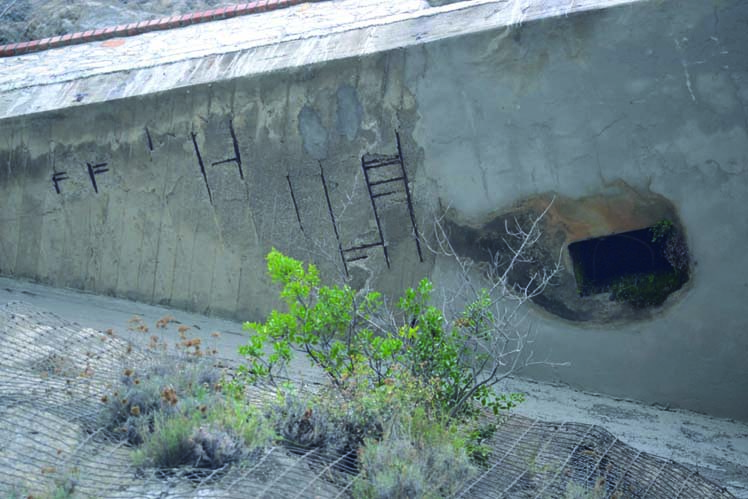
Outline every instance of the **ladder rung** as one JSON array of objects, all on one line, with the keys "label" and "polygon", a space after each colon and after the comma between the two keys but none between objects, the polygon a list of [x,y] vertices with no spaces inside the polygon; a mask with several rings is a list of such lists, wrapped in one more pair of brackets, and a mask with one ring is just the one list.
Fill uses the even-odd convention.
[{"label": "ladder rung", "polygon": [[386,158],[367,161],[363,161],[363,165],[366,170],[371,169],[383,167],[392,165],[401,164],[401,160],[398,155],[393,158]]},{"label": "ladder rung", "polygon": [[354,262],[356,261],[363,260],[368,258],[368,255],[362,255],[357,257],[347,258],[346,261],[348,263]]},{"label": "ladder rung", "polygon": [[382,246],[385,244],[381,241],[373,243],[371,243],[357,246],[348,248],[342,250],[344,253],[366,249],[372,248],[375,247]]},{"label": "ladder rung", "polygon": [[398,193],[402,191],[388,191],[386,192],[375,194],[372,195],[373,198],[377,198],[386,196]]},{"label": "ladder rung", "polygon": [[404,180],[404,176],[400,176],[398,177],[392,178],[390,179],[372,182],[370,182],[369,186],[375,186]]}]

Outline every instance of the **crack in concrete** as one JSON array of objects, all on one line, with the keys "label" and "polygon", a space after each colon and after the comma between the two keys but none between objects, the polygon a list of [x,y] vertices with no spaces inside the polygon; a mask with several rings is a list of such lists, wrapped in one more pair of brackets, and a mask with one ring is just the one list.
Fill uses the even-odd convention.
[{"label": "crack in concrete", "polygon": [[0,223],[18,222],[18,218],[34,217],[33,218],[43,217],[54,214],[59,213],[63,211],[61,207],[58,207],[53,209],[44,211],[40,213],[39,212],[33,213],[24,213],[19,216],[15,217],[8,217],[0,218]]},{"label": "crack in concrete", "polygon": [[[161,243],[163,231],[163,222],[166,209],[160,210],[159,223],[159,227],[154,261],[153,277],[150,300],[151,304],[155,301],[155,297],[157,280],[160,258]],[[167,182],[165,180],[166,175],[164,174],[161,196],[162,200],[166,199]]]},{"label": "crack in concrete", "polygon": [[[481,177],[482,189],[486,199],[489,203],[491,200],[491,196],[488,187],[489,183],[487,177],[487,169],[482,158],[479,142],[474,140],[473,142],[473,151]],[[471,131],[471,135],[474,137],[478,135],[478,131],[476,126],[473,106],[463,90],[461,93],[464,103]]]},{"label": "crack in concrete", "polygon": [[602,128],[594,137],[596,138],[601,136],[602,135],[608,130],[627,117],[627,115],[625,114],[615,119],[610,123]]},{"label": "crack in concrete", "polygon": [[681,46],[678,40],[674,38],[675,45],[677,49],[677,51],[681,54],[680,61],[684,71],[685,80],[686,86],[691,97],[693,102],[697,102],[696,96],[693,91],[690,73],[688,69],[688,64],[686,60]]},{"label": "crack in concrete", "polygon": [[742,112],[746,133],[748,133],[748,100],[743,99],[741,95],[741,89],[740,85],[736,79],[736,74],[733,72],[728,72],[728,80],[732,84],[734,91],[736,99],[741,103]]}]

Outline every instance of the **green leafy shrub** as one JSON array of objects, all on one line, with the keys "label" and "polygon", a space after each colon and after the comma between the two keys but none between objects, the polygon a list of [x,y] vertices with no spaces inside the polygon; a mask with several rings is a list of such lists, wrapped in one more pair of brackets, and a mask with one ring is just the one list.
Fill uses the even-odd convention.
[{"label": "green leafy shrub", "polygon": [[482,292],[478,298],[467,306],[459,320],[450,325],[440,310],[429,304],[433,286],[426,278],[417,287],[407,289],[397,305],[397,323],[387,324],[388,312],[379,293],[371,292],[360,295],[348,286],[326,286],[321,284],[317,268],[311,264],[306,267],[300,262],[273,249],[267,256],[269,274],[272,280],[283,285],[280,296],[287,306],[287,312],[273,311],[264,323],[245,323],[245,329],[251,332],[248,343],[238,350],[249,362],[242,370],[250,382],[260,379],[273,379],[285,369],[294,351],[302,352],[327,373],[334,385],[343,390],[353,381],[368,380],[371,388],[396,381],[402,373],[407,373],[430,390],[439,409],[454,417],[468,413],[478,405],[491,408],[495,413],[510,408],[519,401],[521,397],[497,395],[491,387],[499,380],[498,365],[494,364],[487,376],[482,376],[480,367],[491,365],[491,349],[474,348],[476,343],[490,338],[495,332],[496,319],[490,310],[494,302],[487,292]]},{"label": "green leafy shrub", "polygon": [[[475,470],[471,461],[487,464],[491,451],[485,443],[497,429],[489,424],[477,424],[486,409],[496,414],[522,401],[519,394],[497,394],[493,387],[518,361],[507,362],[508,357],[522,351],[523,337],[514,331],[513,315],[502,315],[492,291],[482,289],[452,321],[430,303],[433,286],[426,278],[414,288],[408,288],[390,311],[379,292],[357,292],[345,285],[322,285],[316,266],[303,264],[274,250],[267,256],[270,279],[282,286],[280,294],[286,311],[273,310],[264,322],[245,323],[250,340],[238,350],[248,360],[226,391],[241,396],[243,383],[268,382],[276,385],[296,351],[304,354],[327,374],[331,383],[306,400],[286,390],[266,414],[283,440],[301,451],[314,448],[331,458],[357,455],[358,461],[348,468],[363,473],[356,492],[363,497],[439,497],[450,493]],[[500,300],[512,295],[506,288]]]},{"label": "green leafy shrub", "polygon": [[492,454],[493,450],[487,443],[495,434],[498,428],[496,422],[491,421],[480,423],[474,428],[468,430],[466,440],[466,449],[470,457],[472,462],[478,465],[483,466],[487,465]]}]

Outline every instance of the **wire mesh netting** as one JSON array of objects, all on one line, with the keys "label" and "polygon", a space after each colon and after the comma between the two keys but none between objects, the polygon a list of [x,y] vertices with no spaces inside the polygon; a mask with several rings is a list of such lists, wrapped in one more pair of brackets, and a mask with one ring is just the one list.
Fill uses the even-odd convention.
[{"label": "wire mesh netting", "polygon": [[[323,498],[352,497],[357,475],[356,450],[333,454],[318,448],[276,441],[231,463],[215,467],[146,468],[133,464],[133,445],[114,429],[102,423],[106,405],[101,402],[121,380],[129,365],[158,371],[167,362],[172,370],[187,372],[195,358],[184,355],[166,355],[156,342],[150,348],[137,346],[113,334],[80,327],[24,303],[14,302],[0,308],[0,497],[34,496],[138,498],[308,497]],[[486,464],[462,484],[456,496],[482,498],[502,497],[533,498],[612,497],[629,498],[699,498],[732,497],[727,491],[679,464],[635,450],[599,426],[573,423],[550,423],[514,415],[501,420],[489,443],[492,452]],[[271,387],[257,386],[252,388],[248,399],[259,408],[267,405],[276,397]],[[213,357],[208,361],[217,368],[232,370],[228,362]]]}]

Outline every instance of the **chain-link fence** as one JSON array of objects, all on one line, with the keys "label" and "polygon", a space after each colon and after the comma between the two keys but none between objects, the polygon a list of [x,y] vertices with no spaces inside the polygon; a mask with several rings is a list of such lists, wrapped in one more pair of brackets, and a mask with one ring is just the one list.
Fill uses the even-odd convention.
[{"label": "chain-link fence", "polygon": [[[304,497],[328,498],[353,496],[354,484],[358,480],[355,450],[332,455],[320,449],[275,442],[230,464],[216,467],[143,468],[133,465],[131,444],[102,423],[103,399],[110,395],[130,365],[162,370],[165,362],[175,373],[186,370],[193,356],[164,354],[155,335],[149,348],[137,346],[115,335],[111,330],[101,332],[83,328],[17,301],[0,308],[0,497],[88,497],[189,498]],[[623,443],[599,426],[571,423],[550,423],[514,415],[502,421],[488,443],[492,451],[487,462],[460,487],[459,497],[584,498],[698,498],[733,497],[723,489],[677,463],[641,452]],[[270,388],[256,387],[249,397],[260,408],[275,398]],[[226,362],[210,357],[212,366],[231,368]]]}]

